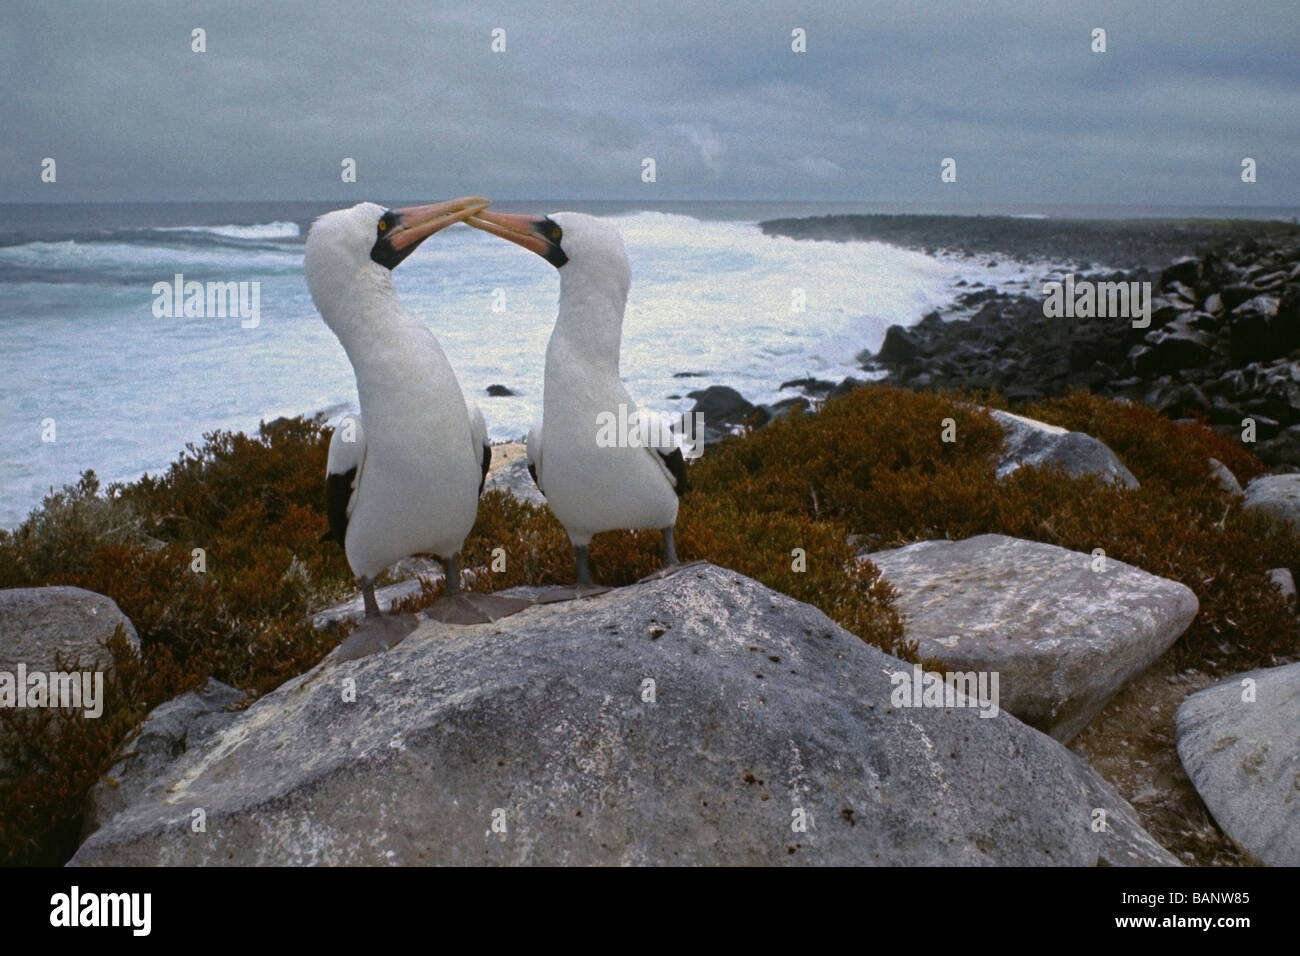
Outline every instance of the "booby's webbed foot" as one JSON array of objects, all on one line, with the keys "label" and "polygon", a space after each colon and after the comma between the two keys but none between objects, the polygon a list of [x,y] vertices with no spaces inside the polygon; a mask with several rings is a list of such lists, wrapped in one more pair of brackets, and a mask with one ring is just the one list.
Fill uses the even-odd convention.
[{"label": "booby's webbed foot", "polygon": [[674,563],[663,567],[658,571],[652,573],[640,579],[637,583],[642,583],[664,579],[674,575],[686,569],[706,563],[706,562],[699,560],[682,563]]},{"label": "booby's webbed foot", "polygon": [[374,616],[365,618],[339,646],[330,654],[337,661],[349,661],[392,649],[417,628],[418,622],[414,615],[403,614],[391,616]]},{"label": "booby's webbed foot", "polygon": [[461,592],[444,596],[423,613],[430,619],[448,624],[467,625],[487,623],[518,613],[535,603],[527,599]]}]

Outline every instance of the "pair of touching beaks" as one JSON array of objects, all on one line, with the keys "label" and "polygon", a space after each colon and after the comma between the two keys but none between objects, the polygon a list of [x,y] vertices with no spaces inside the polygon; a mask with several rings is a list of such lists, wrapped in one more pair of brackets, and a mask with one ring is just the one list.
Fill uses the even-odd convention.
[{"label": "pair of touching beaks", "polygon": [[392,228],[388,240],[395,250],[402,253],[437,232],[457,222],[461,222],[515,243],[535,253],[558,267],[568,260],[560,248],[561,231],[559,226],[549,218],[486,212],[490,200],[471,196],[442,202],[402,208],[395,211],[394,221],[387,225],[381,220],[381,230]]}]

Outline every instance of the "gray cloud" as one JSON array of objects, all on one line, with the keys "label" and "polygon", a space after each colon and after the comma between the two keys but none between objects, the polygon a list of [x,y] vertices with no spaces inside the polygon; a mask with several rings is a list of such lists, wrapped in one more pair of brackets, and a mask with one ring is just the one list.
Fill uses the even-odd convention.
[{"label": "gray cloud", "polygon": [[[763,198],[997,202],[1004,201],[1293,205],[1300,203],[1300,5],[1287,0],[1236,7],[1216,2],[915,4],[912,0],[866,4],[727,4],[666,0],[650,5],[363,3],[106,4],[99,0],[54,4],[8,1],[0,11],[0,101],[7,133],[0,145],[0,200],[419,197],[478,191],[504,198]],[[1259,183],[1245,187],[1237,176],[1243,155],[1259,161]],[[958,185],[940,184],[939,161],[948,155],[958,159]],[[50,155],[59,163],[56,186],[39,182],[40,160]],[[357,159],[359,183],[345,186],[338,177],[343,157]],[[1106,28],[1108,53],[1089,51],[1090,30]],[[791,53],[790,30],[807,29],[808,53]],[[641,183],[641,158],[655,157],[658,183]],[[191,28],[207,30],[207,53],[190,52]],[[506,29],[506,53],[489,50],[492,28]]]}]

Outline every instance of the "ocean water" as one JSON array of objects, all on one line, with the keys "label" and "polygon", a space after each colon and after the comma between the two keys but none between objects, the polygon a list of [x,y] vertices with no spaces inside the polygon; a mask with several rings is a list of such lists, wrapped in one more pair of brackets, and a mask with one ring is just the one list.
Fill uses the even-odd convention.
[{"label": "ocean water", "polygon": [[[234,204],[103,204],[0,207],[0,525],[12,528],[50,491],[92,468],[106,483],[164,469],[188,443],[215,429],[250,430],[277,416],[324,411],[333,419],[356,404],[354,376],[340,345],[316,313],[302,274],[303,241],[313,218],[338,203],[242,203]],[[940,259],[878,243],[818,243],[763,236],[756,221],[776,216],[888,210],[786,203],[664,204],[651,211],[630,203],[502,203],[499,210],[545,213],[570,208],[609,216],[623,232],[634,277],[624,325],[622,373],[631,393],[643,404],[668,413],[690,410],[689,389],[728,384],[756,403],[797,395],[780,383],[808,375],[833,380],[858,372],[855,353],[878,347],[889,324],[912,324],[930,310],[949,306],[962,279],[1011,288],[1039,283],[1046,268]],[[466,393],[477,397],[495,440],[519,438],[540,415],[544,353],[555,315],[559,282],[553,267],[515,246],[461,225],[428,239],[394,274],[403,302],[436,333]],[[156,318],[153,283],[171,282],[177,272],[187,280],[260,283],[260,324],[244,329],[239,318]],[[484,390],[497,383],[518,395],[489,399]],[[806,311],[791,309],[795,289],[805,290]]]}]

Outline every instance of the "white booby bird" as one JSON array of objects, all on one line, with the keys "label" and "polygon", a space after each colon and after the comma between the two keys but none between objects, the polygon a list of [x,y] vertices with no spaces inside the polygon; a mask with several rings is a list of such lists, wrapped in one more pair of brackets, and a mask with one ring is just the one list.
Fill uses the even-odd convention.
[{"label": "white booby bird", "polygon": [[342,422],[330,442],[327,469],[329,535],[341,543],[363,593],[366,620],[349,641],[346,657],[392,646],[415,625],[383,617],[374,594],[374,578],[396,561],[417,553],[432,553],[444,566],[446,597],[428,612],[434,618],[460,623],[477,623],[518,610],[527,603],[460,592],[458,570],[459,552],[475,520],[478,499],[491,457],[482,413],[466,399],[433,332],[400,304],[391,273],[426,237],[485,208],[488,201],[471,197],[392,211],[368,202],[320,216],[311,227],[306,241],[305,274],[315,306],[343,346],[355,372],[361,417]]},{"label": "white booby bird", "polygon": [[527,437],[529,471],[573,543],[579,586],[592,586],[587,550],[593,534],[618,529],[660,529],[663,535],[665,570],[678,565],[673,538],[680,494],[687,490],[686,466],[680,444],[659,427],[639,432],[636,442],[601,441],[601,413],[634,423],[653,416],[638,409],[619,375],[621,330],[630,282],[630,267],[620,232],[610,223],[585,214],[564,212],[541,218],[480,212],[466,219],[466,223],[516,243],[546,259],[560,272],[561,287],[557,320],[546,351],[542,423]]}]

